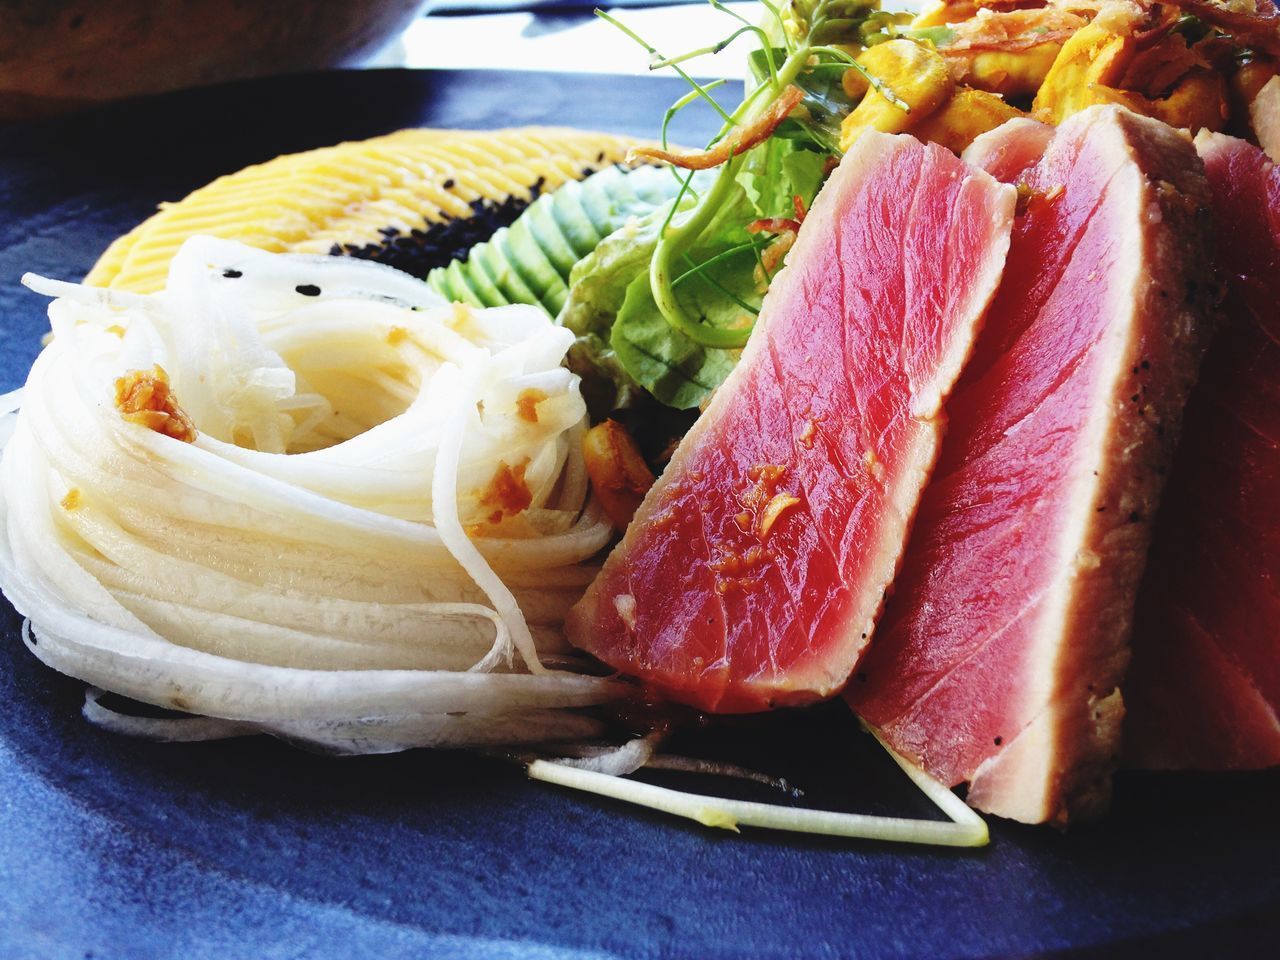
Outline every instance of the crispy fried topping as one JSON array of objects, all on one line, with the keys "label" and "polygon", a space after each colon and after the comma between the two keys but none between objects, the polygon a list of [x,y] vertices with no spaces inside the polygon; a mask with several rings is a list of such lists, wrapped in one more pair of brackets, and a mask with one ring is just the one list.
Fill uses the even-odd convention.
[{"label": "crispy fried topping", "polygon": [[735,516],[735,522],[741,531],[752,534],[763,542],[781,515],[787,510],[801,503],[800,498],[787,491],[780,490],[788,470],[784,465],[763,464],[751,467],[747,475],[750,485],[740,498],[740,502],[744,509]]},{"label": "crispy fried topping", "polygon": [[489,516],[489,522],[496,524],[501,522],[504,517],[518,514],[527,508],[532,502],[532,494],[525,480],[525,474],[530,460],[526,458],[513,468],[504,462],[500,463],[480,502],[482,506],[496,508]]},{"label": "crispy fried topping", "polygon": [[[645,495],[655,480],[633,439],[623,425],[613,420],[607,420],[589,430],[582,441],[585,465],[596,495],[610,520],[619,529],[626,529]],[[656,518],[655,524],[663,519]]]},{"label": "crispy fried topping", "polygon": [[649,159],[661,161],[687,169],[706,169],[718,166],[728,161],[731,157],[740,155],[768,139],[778,126],[803,99],[805,93],[799,88],[793,85],[787,87],[762,115],[749,125],[737,128],[728,136],[710,149],[702,151],[670,151],[655,147],[634,147],[628,154],[628,162],[638,159]]},{"label": "crispy fried topping", "polygon": [[517,415],[522,419],[530,423],[538,423],[537,405],[548,398],[544,391],[534,388],[527,388],[519,393],[516,400]]},{"label": "crispy fried topping", "polygon": [[1230,3],[1211,0],[1181,0],[1179,6],[1186,12],[1194,14],[1202,20],[1231,34],[1239,43],[1274,54],[1280,54],[1280,11],[1272,0],[1257,0],[1245,3],[1239,2]]},{"label": "crispy fried topping", "polygon": [[146,427],[153,431],[184,442],[193,442],[197,436],[195,425],[187,414],[181,409],[171,391],[168,375],[158,364],[149,371],[132,371],[114,381],[114,401],[124,420]]}]

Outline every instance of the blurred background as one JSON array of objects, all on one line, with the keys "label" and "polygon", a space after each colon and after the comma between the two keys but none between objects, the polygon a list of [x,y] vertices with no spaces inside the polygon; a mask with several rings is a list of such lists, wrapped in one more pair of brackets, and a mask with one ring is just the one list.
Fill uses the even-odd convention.
[{"label": "blurred background", "polygon": [[[335,68],[406,67],[420,69],[474,68],[625,73],[647,73],[648,56],[633,40],[592,14],[596,3],[558,0],[269,0],[8,0],[0,3],[0,122],[63,114],[113,100],[251,77]],[[725,17],[703,0],[617,0],[606,5],[661,51],[683,51],[714,43],[725,35]],[[684,65],[695,76],[742,77],[746,65],[732,48],[715,58],[703,57]],[[761,11],[759,3],[727,3],[755,23]]]}]

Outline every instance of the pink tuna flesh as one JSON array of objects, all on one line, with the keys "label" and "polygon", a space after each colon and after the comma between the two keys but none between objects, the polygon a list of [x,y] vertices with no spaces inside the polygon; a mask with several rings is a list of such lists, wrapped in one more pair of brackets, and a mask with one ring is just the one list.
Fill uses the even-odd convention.
[{"label": "pink tuna flesh", "polygon": [[[848,689],[852,706],[897,749],[949,784],[969,783],[969,802],[990,812],[1028,822],[1058,821],[1101,812],[1107,801],[1123,711],[1118,687],[1125,664],[1134,603],[1164,469],[1200,352],[1205,283],[1203,223],[1208,196],[1202,168],[1188,138],[1165,125],[1110,106],[1075,114],[1054,132],[1039,161],[1019,176],[1026,205],[1016,222],[1004,278],[973,356],[946,409],[951,424],[934,479],[924,494],[907,555],[876,640]],[[1018,137],[1043,134],[1021,125],[1003,134]]]},{"label": "pink tuna flesh", "polygon": [[1024,179],[1024,174],[1039,162],[1053,137],[1054,127],[1027,118],[1014,118],[996,129],[980,136],[965,150],[963,157],[965,161],[986,171],[1003,183],[1017,183]]},{"label": "pink tuna flesh", "polygon": [[906,137],[867,133],[845,157],[816,200],[781,273],[774,280],[742,360],[686,437],[597,578],[565,624],[571,641],[666,697],[708,710],[740,712],[808,702],[834,694],[843,685],[872,631],[940,441],[942,405],[967,357],[1004,262],[1015,199],[1014,191],[941,149]]},{"label": "pink tuna flesh", "polygon": [[1126,683],[1126,762],[1160,768],[1229,769],[1260,768],[1280,764],[1280,240],[1280,170],[1252,145],[1223,135],[1203,135],[1197,141],[1211,186],[1218,233],[1217,257],[1227,289],[1224,324],[1207,354],[1201,378],[1188,403],[1184,430],[1155,532],[1149,569],[1140,596],[1131,671]]}]

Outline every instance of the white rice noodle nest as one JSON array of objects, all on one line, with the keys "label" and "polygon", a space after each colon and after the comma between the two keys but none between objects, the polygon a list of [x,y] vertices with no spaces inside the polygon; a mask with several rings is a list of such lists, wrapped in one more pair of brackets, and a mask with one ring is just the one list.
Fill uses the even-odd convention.
[{"label": "white rice noodle nest", "polygon": [[[109,726],[177,739],[262,731],[338,752],[384,752],[416,746],[543,742],[594,736],[599,724],[583,709],[619,695],[615,681],[545,667],[541,659],[566,654],[560,621],[596,571],[585,563],[606,544],[611,529],[589,494],[579,446],[586,413],[576,378],[560,364],[573,336],[532,306],[473,310],[443,303],[424,283],[388,267],[353,259],[270,254],[226,241],[197,236],[174,257],[165,291],[147,297],[26,276],[27,286],[49,296],[53,335],[21,391],[0,398],[0,588],[31,624],[27,644],[45,664],[110,692],[206,718],[140,726],[91,700],[85,714]],[[194,443],[175,439],[123,418],[114,400],[115,379],[159,365],[169,375],[175,399],[198,428]],[[502,501],[502,472],[527,493],[527,507]]]}]

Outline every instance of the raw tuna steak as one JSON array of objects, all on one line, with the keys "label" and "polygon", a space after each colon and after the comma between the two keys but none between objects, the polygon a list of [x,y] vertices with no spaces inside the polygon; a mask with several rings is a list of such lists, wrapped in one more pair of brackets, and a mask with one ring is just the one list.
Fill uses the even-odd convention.
[{"label": "raw tuna steak", "polygon": [[1140,594],[1132,668],[1126,683],[1126,762],[1152,767],[1213,769],[1258,768],[1280,764],[1280,279],[1280,172],[1260,150],[1242,141],[1219,135],[1203,135],[1196,143],[1206,165],[1219,231],[1217,258],[1227,287],[1224,326],[1209,349],[1200,381],[1188,403],[1183,434],[1156,529],[1149,569]]},{"label": "raw tuna steak", "polygon": [[[897,749],[949,784],[969,782],[969,802],[990,812],[1028,822],[1063,821],[1104,809],[1124,711],[1118,687],[1125,665],[1134,604],[1162,478],[1200,351],[1205,280],[1207,184],[1190,139],[1165,125],[1110,106],[1077,113],[1056,130],[1039,161],[1018,176],[1025,205],[1016,222],[1005,274],[971,361],[946,408],[951,425],[878,636],[848,689],[853,707]],[[993,139],[1040,135],[1021,126],[993,132],[972,154],[1014,156],[1019,150],[996,151]]]},{"label": "raw tuna steak", "polygon": [[567,620],[569,639],[623,672],[640,678],[663,695],[710,711],[747,711],[808,702],[838,692],[868,640],[939,446],[944,401],[970,352],[975,333],[1001,276],[1015,201],[1014,191],[941,149],[907,138],[868,132],[846,156],[816,200],[782,272],[774,281],[742,360],[684,440],[595,582]]}]

